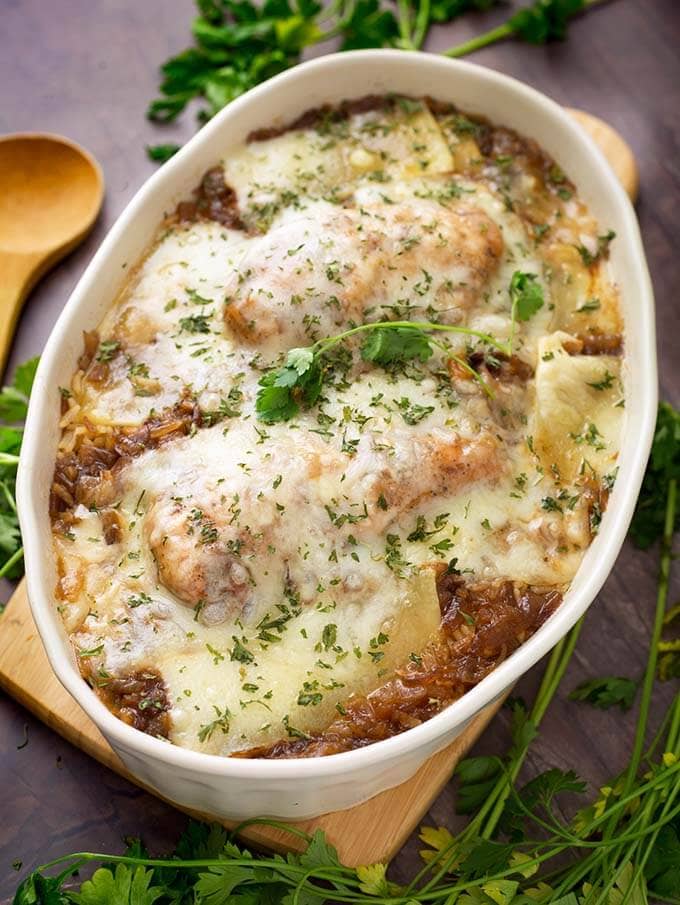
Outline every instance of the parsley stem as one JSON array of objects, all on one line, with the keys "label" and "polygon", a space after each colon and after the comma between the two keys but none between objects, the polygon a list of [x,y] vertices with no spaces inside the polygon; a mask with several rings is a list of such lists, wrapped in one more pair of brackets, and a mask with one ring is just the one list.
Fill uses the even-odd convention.
[{"label": "parsley stem", "polygon": [[[454,58],[462,57],[497,42],[518,35],[531,43],[545,43],[545,37],[540,41],[532,41],[523,36],[522,29],[517,27],[514,21],[514,15],[508,21],[490,30],[467,41],[441,52],[444,55]],[[584,11],[589,7],[608,0],[584,0],[583,6],[580,11]],[[531,5],[523,9],[532,9]],[[518,12],[522,12],[521,8]]]},{"label": "parsley stem", "polygon": [[[627,905],[635,893],[636,887],[643,875],[644,869],[651,854],[662,826],[666,823],[667,817],[674,799],[680,792],[680,787],[677,782],[666,794],[667,796],[659,816],[659,826],[650,834],[650,838],[643,841],[647,844],[643,847],[642,840],[633,847],[629,855],[625,855],[621,858],[622,864],[611,884],[615,881],[616,877],[620,876],[628,863],[635,863],[634,873],[619,905]],[[658,793],[648,801],[646,811],[651,818],[657,803]],[[633,855],[636,847],[640,849],[637,857],[634,862]],[[604,901],[603,896],[599,897]]]},{"label": "parsley stem", "polygon": [[397,0],[398,20],[402,49],[414,49],[411,33],[411,15],[410,11],[409,0]]},{"label": "parsley stem", "polygon": [[434,331],[449,332],[466,335],[473,336],[497,348],[504,353],[507,353],[507,345],[499,341],[493,336],[471,328],[433,323],[428,321],[424,322],[414,321],[381,321],[363,324],[331,337],[325,338],[316,342],[311,348],[318,354],[323,354],[333,347],[354,335],[378,329],[391,328],[409,328],[424,331]]},{"label": "parsley stem", "polygon": [[266,825],[284,831],[300,838],[309,844],[313,838],[307,833],[292,825],[279,821],[268,818],[251,818],[241,822],[231,830],[231,837],[238,837],[246,828],[257,825]]},{"label": "parsley stem", "polygon": [[0,578],[4,577],[11,569],[15,565],[23,558],[23,547],[21,547],[11,555],[0,568]]},{"label": "parsley stem", "polygon": [[480,387],[489,398],[494,398],[495,394],[491,388],[481,376],[469,363],[459,356],[451,353],[450,347],[435,340],[430,340],[431,345],[436,347],[443,351],[448,357],[454,361],[479,384]]},{"label": "parsley stem", "polygon": [[412,41],[415,49],[420,49],[423,44],[429,27],[430,19],[430,0],[420,0]]},{"label": "parsley stem", "polygon": [[[656,673],[658,657],[658,646],[661,636],[669,589],[670,568],[672,557],[672,544],[675,520],[677,488],[676,478],[669,481],[666,503],[663,537],[661,543],[661,553],[657,599],[650,645],[650,650],[643,680],[639,712],[631,758],[625,774],[622,796],[628,794],[632,789],[640,767],[647,728],[651,699]],[[603,833],[604,840],[610,838],[617,826],[618,818],[612,820]]]},{"label": "parsley stem", "polygon": [[[467,826],[451,845],[440,853],[440,858],[434,859],[419,872],[406,891],[411,892],[426,874],[438,866],[437,870],[424,886],[417,891],[419,897],[434,886],[448,873],[459,856],[460,844],[477,837],[489,839],[493,833],[504,808],[508,796],[526,756],[531,739],[515,752],[510,764],[489,794],[484,804]],[[548,661],[529,719],[535,727],[539,725],[555,693],[573,653],[582,626],[583,616],[560,641],[553,650]]]},{"label": "parsley stem", "polygon": [[13,466],[18,465],[19,461],[19,456],[8,453],[4,453],[0,452],[0,466]]},{"label": "parsley stem", "polygon": [[461,57],[476,51],[496,42],[512,36],[514,33],[514,29],[509,23],[505,23],[491,30],[453,47],[441,52],[442,54],[453,58]]},{"label": "parsley stem", "polygon": [[[555,648],[551,656],[529,717],[531,723],[538,728],[555,694],[573,654],[583,623],[582,616],[569,632]],[[514,783],[526,757],[530,744],[530,740],[522,745],[516,754],[507,772],[502,779],[494,805],[486,824],[480,835],[488,840],[494,832]]]}]

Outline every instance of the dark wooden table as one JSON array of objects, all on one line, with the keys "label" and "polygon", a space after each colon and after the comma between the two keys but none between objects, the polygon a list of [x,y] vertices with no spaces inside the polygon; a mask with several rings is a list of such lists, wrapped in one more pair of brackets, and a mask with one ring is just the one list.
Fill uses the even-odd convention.
[{"label": "dark wooden table", "polygon": [[[107,187],[106,203],[98,225],[86,243],[38,286],[26,307],[18,331],[11,364],[40,352],[59,312],[94,250],[134,192],[156,168],[145,158],[143,144],[186,139],[193,130],[191,119],[162,130],[144,119],[145,105],[156,91],[158,63],[187,44],[192,8],[191,0],[54,0],[0,0],[3,46],[0,58],[0,133],[28,130],[56,131],[85,144],[103,164]],[[638,212],[657,297],[662,396],[680,403],[678,270],[680,166],[680,5],[677,0],[614,0],[574,23],[567,43],[535,48],[509,43],[476,54],[475,61],[516,76],[570,106],[580,107],[607,119],[629,140],[639,160],[642,177]],[[0,899],[10,896],[18,880],[12,862],[23,861],[22,871],[67,851],[120,850],[123,835],[142,835],[152,851],[168,851],[186,821],[181,814],[109,772],[59,738],[6,696],[0,702]],[[587,622],[560,698],[552,705],[527,768],[575,767],[595,788],[625,764],[635,715],[596,711],[566,701],[566,692],[583,678],[604,674],[640,674],[645,658],[655,594],[656,556],[625,548]],[[470,16],[431,35],[429,50],[443,49],[501,20],[503,12]],[[502,751],[507,743],[507,718],[501,714],[476,746],[476,753]],[[454,826],[454,793],[449,786],[435,803],[425,821]],[[414,838],[395,861],[396,878],[409,876],[419,860]],[[518,692],[530,699],[541,671],[539,666],[519,684]],[[662,688],[656,700],[658,713],[670,691]]]}]

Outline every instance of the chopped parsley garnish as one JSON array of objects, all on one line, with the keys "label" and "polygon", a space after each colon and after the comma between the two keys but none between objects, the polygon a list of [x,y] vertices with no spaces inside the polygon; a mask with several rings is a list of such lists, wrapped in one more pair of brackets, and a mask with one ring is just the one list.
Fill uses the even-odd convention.
[{"label": "chopped parsley garnish", "polygon": [[434,519],[432,529],[428,530],[427,526],[427,522],[424,516],[418,515],[416,519],[416,524],[414,528],[407,537],[407,542],[415,542],[424,541],[443,530],[448,522],[449,513],[440,513]]},{"label": "chopped parsley garnish", "polygon": [[606,369],[603,376],[599,381],[589,382],[586,384],[596,390],[601,391],[608,389],[612,387],[616,379],[615,375],[612,374]]},{"label": "chopped parsley garnish", "polygon": [[104,648],[104,644],[103,642],[98,645],[92,648],[88,649],[80,649],[78,652],[78,656],[81,658],[87,658],[91,657],[96,656],[102,652]]},{"label": "chopped parsley garnish", "polygon": [[197,314],[184,317],[179,319],[180,330],[192,334],[206,334],[210,333],[210,327],[208,317],[202,314]]},{"label": "chopped parsley garnish", "polygon": [[292,738],[307,739],[310,737],[303,731],[298,729],[291,725],[289,720],[289,716],[286,714],[282,719],[282,723],[285,729],[288,736]]},{"label": "chopped parsley garnish", "polygon": [[254,655],[237,636],[232,636],[232,640],[235,644],[230,652],[230,660],[245,663],[250,663],[254,661]]},{"label": "chopped parsley garnish", "polygon": [[576,309],[576,313],[590,313],[600,309],[601,303],[599,299],[595,297],[588,299],[581,305]]},{"label": "chopped parsley garnish", "polygon": [[136,608],[142,605],[151,603],[152,599],[149,595],[143,592],[138,593],[140,594],[130,596],[128,599],[128,605],[132,608]]},{"label": "chopped parsley garnish", "polygon": [[185,289],[186,294],[192,303],[200,305],[212,304],[214,300],[201,296],[196,290],[189,288]]},{"label": "chopped parsley garnish", "polygon": [[233,386],[229,391],[226,397],[221,399],[217,409],[211,410],[202,410],[201,416],[203,422],[207,427],[217,423],[223,420],[240,417],[241,413],[241,405],[243,401],[243,393],[237,386]]},{"label": "chopped parsley garnish", "polygon": [[571,437],[577,445],[585,444],[591,446],[597,451],[604,450],[605,446],[602,435],[594,423],[588,423],[587,427],[579,434],[570,433]]},{"label": "chopped parsley garnish", "polygon": [[214,665],[217,665],[221,662],[225,660],[224,654],[218,650],[208,643],[206,643],[206,648],[213,658]]},{"label": "chopped parsley garnish", "polygon": [[201,726],[198,733],[198,740],[202,743],[209,740],[218,728],[223,734],[227,734],[230,727],[231,713],[226,706],[222,711],[215,705],[212,706],[216,713],[216,718],[210,722]]},{"label": "chopped parsley garnish", "polygon": [[323,700],[323,694],[318,690],[319,686],[319,680],[315,680],[311,681],[304,681],[302,690],[298,693],[297,704],[301,706],[317,706]]},{"label": "chopped parsley garnish", "polygon": [[322,643],[325,650],[329,650],[335,646],[337,639],[337,625],[331,623],[325,626],[322,632]]},{"label": "chopped parsley garnish", "polygon": [[404,570],[410,566],[409,562],[403,558],[402,551],[402,542],[400,536],[393,534],[386,534],[385,557],[385,564],[400,577],[404,575]]},{"label": "chopped parsley garnish", "polygon": [[610,229],[607,233],[597,237],[597,241],[596,252],[592,252],[582,244],[576,247],[585,266],[589,267],[608,254],[610,242],[616,237],[616,232]]},{"label": "chopped parsley garnish", "polygon": [[402,397],[399,401],[395,400],[398,409],[404,421],[410,425],[416,425],[434,411],[434,406],[425,406],[411,402],[408,398]]},{"label": "chopped parsley garnish", "polygon": [[117,354],[121,347],[120,341],[114,340],[105,340],[100,342],[95,361],[102,363],[110,362]]}]

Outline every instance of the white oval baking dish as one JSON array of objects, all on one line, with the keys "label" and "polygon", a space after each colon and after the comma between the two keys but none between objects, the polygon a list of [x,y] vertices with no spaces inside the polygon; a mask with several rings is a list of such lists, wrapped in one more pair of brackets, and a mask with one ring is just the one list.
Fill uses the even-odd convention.
[{"label": "white oval baking dish", "polygon": [[[359,51],[319,58],[280,75],[230,104],[138,191],[100,247],[62,312],[42,355],[31,402],[18,477],[18,499],[32,612],[50,661],[61,682],[99,728],[131,773],[168,799],[195,810],[226,818],[243,819],[263,815],[294,820],[350,807],[408,779],[430,755],[447,745],[483,707],[509,687],[562,637],[594,599],[613,566],[629,525],[650,447],[656,414],[657,386],[653,296],[635,214],[628,199],[599,150],[557,103],[518,81],[476,65],[425,54],[396,51]],[[287,760],[250,760],[222,758],[179,748],[130,728],[110,713],[80,676],[54,603],[55,576],[47,502],[58,439],[59,385],[68,384],[82,347],[82,331],[97,327],[132,265],[144,252],[164,214],[189,195],[205,171],[255,128],[286,123],[313,105],[387,91],[454,101],[462,110],[483,115],[535,139],[570,176],[601,225],[617,230],[609,265],[620,288],[626,328],[626,420],[618,480],[600,529],[561,607],[540,630],[495,671],[448,709],[416,728],[366,748],[322,758]]]}]

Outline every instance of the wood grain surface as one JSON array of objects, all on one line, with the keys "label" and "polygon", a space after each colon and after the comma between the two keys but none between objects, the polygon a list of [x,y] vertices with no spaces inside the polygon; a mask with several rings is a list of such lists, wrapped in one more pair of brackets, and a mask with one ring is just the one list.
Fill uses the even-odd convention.
[{"label": "wood grain surface", "polygon": [[[103,216],[88,241],[37,288],[25,308],[13,354],[14,364],[40,351],[62,305],[107,229],[154,166],[144,158],[143,144],[186,139],[194,127],[190,119],[163,130],[146,123],[142,114],[157,85],[157,63],[186,45],[192,10],[191,0],[55,0],[48,12],[42,0],[0,0],[4,42],[0,62],[0,132],[39,130],[60,132],[87,146],[103,164],[108,190]],[[680,169],[680,61],[680,8],[676,0],[613,0],[573,24],[568,42],[534,49],[509,43],[477,53],[473,60],[525,80],[566,105],[588,110],[613,124],[631,144],[641,169],[639,217],[657,297],[662,395],[678,404],[680,397],[679,355],[680,311],[677,299]],[[168,851],[185,822],[185,816],[127,782],[68,744],[8,697],[0,703],[0,898],[10,896],[18,880],[12,862],[23,861],[22,871],[71,850],[120,850],[125,834],[141,834],[153,852]],[[551,707],[527,765],[527,772],[552,766],[577,769],[595,788],[626,762],[634,714],[598,713],[566,701],[566,692],[581,679],[605,673],[637,675],[642,669],[650,626],[657,565],[655,556],[626,547],[588,619],[560,698]],[[503,19],[503,11],[469,16],[454,25],[438,28],[427,47],[433,51],[464,39]],[[456,827],[454,784],[446,784],[424,822]],[[499,752],[507,745],[507,717],[502,711],[476,745],[475,753]],[[393,862],[393,876],[398,881],[412,874],[419,860],[415,833]],[[538,681],[540,666],[523,679],[516,692],[530,698]],[[657,702],[659,709],[671,690],[661,688]]]}]

